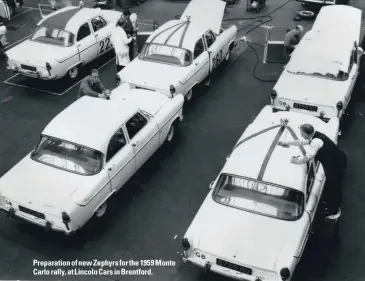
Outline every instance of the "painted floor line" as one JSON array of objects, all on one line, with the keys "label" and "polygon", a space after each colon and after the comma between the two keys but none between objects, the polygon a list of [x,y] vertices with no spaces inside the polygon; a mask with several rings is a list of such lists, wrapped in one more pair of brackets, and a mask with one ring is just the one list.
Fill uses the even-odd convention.
[{"label": "painted floor line", "polygon": [[27,36],[22,38],[23,39],[20,39],[10,44],[6,45],[5,51],[12,47],[13,46],[27,39],[33,35],[31,34]]},{"label": "painted floor line", "polygon": [[2,81],[5,83],[19,75],[18,73],[14,75],[7,79],[8,80]]},{"label": "painted floor line", "polygon": [[[39,10],[39,8],[33,7],[23,6],[21,7],[33,10]],[[43,9],[42,7],[42,11],[46,11],[53,12],[56,10],[47,9]]]},{"label": "painted floor line", "polygon": [[30,8],[27,8],[29,9],[21,13],[17,14],[16,14],[10,18],[12,19],[19,16],[29,12],[34,10]]},{"label": "painted floor line", "polygon": [[[80,83],[81,83],[83,79],[82,79],[76,83],[75,84],[71,86],[67,89],[61,94],[59,95],[62,96],[68,92],[70,90],[76,86]],[[99,70],[101,69],[110,63],[111,61],[115,59],[115,57],[114,57],[108,61],[98,68],[96,69]]]},{"label": "painted floor line", "polygon": [[37,91],[46,93],[58,96],[62,96],[62,94],[52,92],[48,91],[35,88],[31,87],[18,84],[9,82],[5,81],[7,82],[4,81],[5,84],[7,84],[20,87],[28,89],[36,90]]}]

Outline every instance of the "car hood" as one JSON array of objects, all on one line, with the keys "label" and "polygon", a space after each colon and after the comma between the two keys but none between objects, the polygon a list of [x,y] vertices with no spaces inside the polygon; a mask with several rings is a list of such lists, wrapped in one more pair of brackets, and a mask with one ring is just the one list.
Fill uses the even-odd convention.
[{"label": "car hood", "polygon": [[74,194],[79,189],[86,190],[92,186],[92,181],[94,177],[90,176],[82,176],[55,168],[38,162],[31,159],[29,154],[3,176],[0,180],[0,195],[20,203],[27,203],[32,202],[32,204],[56,208],[60,208],[71,201]]},{"label": "car hood", "polygon": [[189,229],[187,236],[193,240],[193,248],[196,248],[206,253],[232,261],[236,261],[243,264],[269,270],[274,270],[278,258],[286,242],[297,226],[295,222],[290,222],[259,215],[219,204],[213,201],[209,194],[202,206]]},{"label": "car hood", "polygon": [[34,65],[45,66],[46,62],[52,63],[52,61],[58,61],[60,62],[66,59],[72,55],[74,50],[73,47],[64,47],[58,46],[32,41],[29,39],[15,46],[6,52],[6,53],[10,60],[13,60],[17,62],[33,64]]},{"label": "car hood", "polygon": [[134,85],[144,88],[143,87],[154,90],[170,90],[170,85],[174,85],[178,83],[183,80],[187,72],[186,67],[175,66],[171,65],[140,60],[138,57],[125,67],[120,73],[119,71],[119,76],[123,82],[127,82]]},{"label": "car hood", "polygon": [[320,78],[298,74],[293,74],[285,71],[280,77],[274,88],[278,94],[278,98],[283,98],[313,104],[330,106],[335,107],[338,101],[342,101],[347,90],[346,89],[348,85],[348,81],[337,81],[324,78]]}]

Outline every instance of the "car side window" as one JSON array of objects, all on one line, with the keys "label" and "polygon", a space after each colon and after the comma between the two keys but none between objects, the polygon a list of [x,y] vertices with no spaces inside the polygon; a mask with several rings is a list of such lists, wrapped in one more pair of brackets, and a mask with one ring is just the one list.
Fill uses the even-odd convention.
[{"label": "car side window", "polygon": [[122,128],[121,128],[114,134],[109,143],[106,158],[106,162],[107,162],[126,145],[126,139]]},{"label": "car side window", "polygon": [[204,36],[205,36],[205,38],[207,45],[208,49],[216,40],[216,37],[212,31],[208,31]]},{"label": "car side window", "polygon": [[309,198],[311,192],[315,179],[315,175],[316,171],[315,167],[313,163],[312,162],[309,166],[307,178],[307,187],[306,185],[307,198]]},{"label": "car side window", "polygon": [[101,17],[99,16],[91,20],[92,27],[94,32],[96,32],[101,29],[105,27],[107,24],[107,22]]},{"label": "car side window", "polygon": [[88,23],[86,23],[82,25],[79,29],[77,35],[77,41],[80,41],[85,38],[89,36],[90,34],[91,36],[91,31]]},{"label": "car side window", "polygon": [[204,45],[203,40],[201,37],[197,42],[194,49],[194,59],[195,59],[199,56],[204,52]]},{"label": "car side window", "polygon": [[126,124],[126,128],[128,132],[129,138],[132,139],[147,123],[148,122],[146,118],[140,113],[136,113]]}]

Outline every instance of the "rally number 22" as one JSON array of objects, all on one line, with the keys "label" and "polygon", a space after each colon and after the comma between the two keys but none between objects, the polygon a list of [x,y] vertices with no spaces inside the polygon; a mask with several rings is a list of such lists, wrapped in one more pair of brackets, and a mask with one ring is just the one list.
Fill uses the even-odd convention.
[{"label": "rally number 22", "polygon": [[110,39],[108,36],[105,40],[101,41],[100,41],[99,45],[100,43],[100,53],[102,53],[110,48],[111,44],[110,43]]}]

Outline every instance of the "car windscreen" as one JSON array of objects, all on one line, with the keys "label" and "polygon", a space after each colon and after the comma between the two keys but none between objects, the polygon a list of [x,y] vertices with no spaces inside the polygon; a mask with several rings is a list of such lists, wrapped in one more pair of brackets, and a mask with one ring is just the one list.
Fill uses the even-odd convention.
[{"label": "car windscreen", "polygon": [[155,62],[169,64],[179,66],[187,66],[191,64],[192,60],[192,56],[191,52],[185,49],[180,48],[172,46],[165,45],[159,44],[146,44],[143,48],[139,57],[141,60],[145,60]]},{"label": "car windscreen", "polygon": [[85,176],[90,176],[99,173],[102,167],[103,159],[103,155],[101,152],[85,147],[59,139],[56,139],[43,135],[37,147],[31,156],[33,160],[57,168]]},{"label": "car windscreen", "polygon": [[228,206],[271,217],[283,220],[297,220],[302,216],[304,209],[304,195],[302,192],[280,186],[273,184],[226,174],[222,174],[218,180],[213,193],[213,200],[217,202]]},{"label": "car windscreen", "polygon": [[74,39],[74,35],[70,32],[54,28],[47,27],[43,26],[38,26],[40,27],[37,27],[33,35],[31,40],[33,41],[54,45],[66,47],[73,45]]}]

